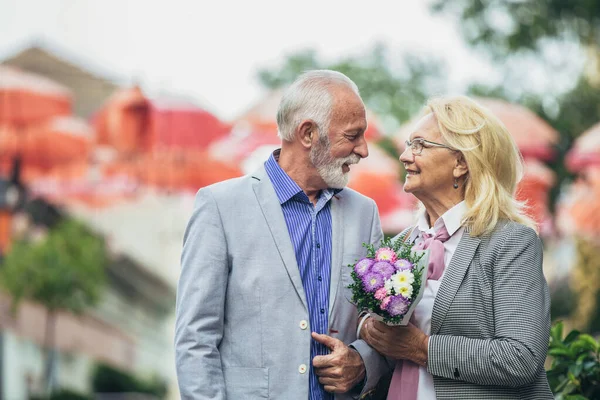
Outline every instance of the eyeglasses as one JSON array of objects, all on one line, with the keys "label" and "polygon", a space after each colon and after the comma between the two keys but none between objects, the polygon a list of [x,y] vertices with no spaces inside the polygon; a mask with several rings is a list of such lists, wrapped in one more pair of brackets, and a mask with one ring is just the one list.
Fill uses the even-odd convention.
[{"label": "eyeglasses", "polygon": [[405,141],[406,146],[411,149],[413,155],[421,155],[423,148],[428,147],[435,147],[444,148],[455,151],[457,150],[447,145],[426,140],[422,138],[417,138],[410,141]]}]

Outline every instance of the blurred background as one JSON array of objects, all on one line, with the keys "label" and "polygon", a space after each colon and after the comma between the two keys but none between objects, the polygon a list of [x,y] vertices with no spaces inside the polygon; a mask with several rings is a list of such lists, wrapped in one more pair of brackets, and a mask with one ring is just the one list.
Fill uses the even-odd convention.
[{"label": "blurred background", "polygon": [[545,249],[544,270],[551,288],[553,320],[563,320],[567,328],[595,334],[600,332],[600,29],[600,2],[580,0],[462,1],[369,2],[304,0],[301,4],[262,0],[240,1],[47,0],[0,0],[0,400],[36,399],[52,391],[66,398],[178,398],[173,355],[174,299],[183,234],[198,188],[254,171],[278,145],[275,114],[284,87],[305,69],[329,68],[344,72],[358,84],[368,110],[370,156],[352,169],[350,186],[377,201],[385,233],[394,235],[412,223],[416,201],[402,191],[404,172],[398,158],[415,118],[428,96],[439,94],[467,94],[476,97],[505,123],[521,149],[527,170],[517,192],[538,224]]}]

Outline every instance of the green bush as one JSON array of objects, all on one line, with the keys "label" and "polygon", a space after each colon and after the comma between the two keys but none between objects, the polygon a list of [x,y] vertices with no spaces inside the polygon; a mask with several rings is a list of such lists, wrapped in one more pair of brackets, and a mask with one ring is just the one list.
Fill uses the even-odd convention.
[{"label": "green bush", "polygon": [[550,386],[557,400],[587,400],[600,399],[600,343],[590,335],[581,333],[575,330],[570,332],[563,340],[563,322],[558,322],[552,327],[548,354],[552,357],[552,364],[547,374]]},{"label": "green bush", "polygon": [[30,400],[92,400],[91,396],[86,395],[66,389],[60,389],[55,391],[48,397],[30,397]]},{"label": "green bush", "polygon": [[145,380],[138,378],[131,374],[113,367],[103,364],[99,364],[96,368],[92,380],[93,391],[100,393],[124,393],[128,392],[137,393],[141,393],[153,395],[159,398],[165,398],[167,391],[167,386],[165,382],[158,378],[150,380]]}]

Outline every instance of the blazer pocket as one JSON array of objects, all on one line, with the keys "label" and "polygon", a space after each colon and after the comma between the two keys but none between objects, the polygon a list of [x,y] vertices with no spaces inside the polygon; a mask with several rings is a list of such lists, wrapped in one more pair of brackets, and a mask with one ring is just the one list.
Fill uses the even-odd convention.
[{"label": "blazer pocket", "polygon": [[268,368],[256,368],[234,367],[224,367],[223,371],[226,391],[228,399],[243,399],[268,398],[269,394],[268,387]]},{"label": "blazer pocket", "polygon": [[352,291],[348,286],[354,283],[354,281],[351,276],[349,270],[348,273],[346,273],[342,274],[341,284],[342,286],[340,289],[343,293],[346,300],[350,302],[352,302]]}]

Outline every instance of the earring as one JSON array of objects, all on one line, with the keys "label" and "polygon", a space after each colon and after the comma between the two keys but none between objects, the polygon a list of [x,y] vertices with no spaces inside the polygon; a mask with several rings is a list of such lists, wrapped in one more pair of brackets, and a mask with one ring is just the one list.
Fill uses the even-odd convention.
[{"label": "earring", "polygon": [[458,189],[459,185],[458,184],[458,179],[456,178],[454,179],[454,183],[453,185],[454,189]]}]

